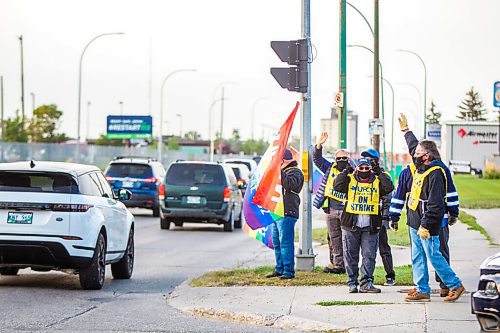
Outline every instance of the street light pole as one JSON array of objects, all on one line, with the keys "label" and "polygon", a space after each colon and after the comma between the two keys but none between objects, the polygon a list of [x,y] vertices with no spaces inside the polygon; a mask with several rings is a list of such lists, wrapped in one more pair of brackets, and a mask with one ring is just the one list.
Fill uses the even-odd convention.
[{"label": "street light pole", "polygon": [[214,100],[211,104],[209,108],[209,119],[208,123],[209,127],[208,131],[209,145],[209,161],[213,163],[214,157],[214,141],[212,133],[213,119],[212,111],[213,113],[213,108],[217,102],[222,101],[222,97],[218,99]]},{"label": "street light pole", "polygon": [[346,0],[340,0],[339,3],[340,8],[339,9],[339,90],[343,95],[343,103],[342,107],[338,107],[338,117],[339,121],[338,126],[338,134],[339,132],[338,142],[339,148],[347,148],[347,84],[347,57],[346,44],[347,40],[346,29]]},{"label": "street light pole", "polygon": [[180,118],[179,119],[179,126],[180,124],[179,132],[179,136],[181,140],[182,138],[182,133],[183,135],[182,127],[183,123],[182,122],[182,115],[180,114],[176,114],[176,117]]},{"label": "street light pole", "polygon": [[[1,124],[0,122],[1,130],[1,139],[3,143],[5,140],[5,135],[4,130],[5,132],[4,121],[4,91],[3,80],[3,76],[0,76],[0,116]],[[3,147],[2,149],[2,158],[3,156]],[[3,158],[1,160],[3,163]]]},{"label": "street light pole", "polygon": [[103,36],[114,35],[123,35],[123,32],[118,32],[114,33],[106,33],[98,35],[93,38],[87,43],[82,52],[80,58],[79,66],[78,85],[78,106],[77,111],[78,109],[77,116],[77,156],[76,161],[78,162],[80,158],[80,150],[81,128],[81,102],[82,80],[82,65],[84,56],[86,51],[91,44],[97,39]]},{"label": "street light pole", "polygon": [[426,115],[427,117],[426,110],[426,105],[427,85],[427,71],[425,63],[421,57],[415,52],[410,50],[402,49],[400,49],[396,51],[403,52],[404,52],[412,54],[417,57],[420,61],[424,69],[424,95],[423,120],[424,118],[423,127],[423,136],[424,140],[427,136],[426,127],[427,120]]},{"label": "street light pole", "polygon": [[[374,73],[373,84],[374,82],[373,99],[373,119],[380,119],[379,110],[379,84],[380,80],[379,67],[379,24],[378,20],[379,14],[379,0],[374,0],[374,49],[373,47],[374,55],[374,60],[373,65]],[[375,150],[380,151],[380,136],[377,134],[373,134],[373,146]]]},{"label": "street light pole", "polygon": [[223,141],[223,127],[224,107],[224,90],[225,92],[224,86],[222,86],[221,93],[221,107],[220,126],[220,132],[219,145],[218,143],[219,149],[218,153],[219,157],[219,161],[222,161],[222,157]]},{"label": "street light pole", "polygon": [[24,60],[23,41],[23,37],[21,34],[18,38],[20,42],[20,54],[21,74],[21,107],[22,121],[23,127],[24,129],[25,117],[25,108],[24,87]]},{"label": "street light pole", "polygon": [[171,72],[166,76],[162,82],[161,86],[160,99],[160,126],[159,131],[157,148],[158,154],[158,160],[161,164],[162,162],[162,147],[163,141],[162,143],[163,129],[163,122],[164,110],[163,112],[164,104],[164,87],[168,79],[177,73],[184,72],[196,72],[196,69],[179,69]]},{"label": "street light pole", "polygon": [[90,119],[90,111],[91,101],[87,101],[86,118],[86,140],[88,143],[89,137]]}]

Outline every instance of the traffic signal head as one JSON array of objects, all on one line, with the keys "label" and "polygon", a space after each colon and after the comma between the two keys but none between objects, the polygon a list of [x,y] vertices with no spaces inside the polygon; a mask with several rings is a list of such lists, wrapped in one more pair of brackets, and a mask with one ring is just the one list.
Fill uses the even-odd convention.
[{"label": "traffic signal head", "polygon": [[277,80],[281,87],[295,92],[306,93],[308,89],[308,74],[307,70],[308,54],[308,45],[306,39],[299,39],[301,40],[285,41],[272,41],[271,46],[282,61],[292,65],[292,67],[286,68],[271,68],[271,73],[276,80]]}]

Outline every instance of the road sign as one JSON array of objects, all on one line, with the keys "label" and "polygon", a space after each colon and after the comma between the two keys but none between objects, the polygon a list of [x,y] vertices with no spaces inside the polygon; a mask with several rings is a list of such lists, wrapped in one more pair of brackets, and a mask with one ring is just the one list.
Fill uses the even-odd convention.
[{"label": "road sign", "polygon": [[383,119],[375,118],[377,119],[369,119],[369,132],[370,136],[377,135],[383,135],[384,133],[384,123]]},{"label": "road sign", "polygon": [[344,95],[343,92],[337,92],[334,98],[334,106],[343,108]]},{"label": "road sign", "polygon": [[152,116],[107,116],[107,139],[152,139]]},{"label": "road sign", "polygon": [[500,81],[498,81],[494,83],[494,103],[493,101],[494,107],[500,107]]}]

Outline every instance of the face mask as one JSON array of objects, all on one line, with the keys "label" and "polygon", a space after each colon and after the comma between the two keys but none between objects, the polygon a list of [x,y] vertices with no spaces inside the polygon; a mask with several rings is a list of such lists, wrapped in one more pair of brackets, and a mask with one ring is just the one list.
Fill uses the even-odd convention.
[{"label": "face mask", "polygon": [[347,165],[348,162],[346,161],[338,161],[337,163],[336,161],[337,167],[337,169],[340,170],[344,170]]},{"label": "face mask", "polygon": [[358,174],[361,179],[366,179],[370,177],[371,172],[369,171],[364,171],[362,172],[358,171]]},{"label": "face mask", "polygon": [[425,165],[424,164],[423,156],[418,156],[420,157],[416,157],[415,160],[415,165],[418,167],[423,166],[421,165]]}]

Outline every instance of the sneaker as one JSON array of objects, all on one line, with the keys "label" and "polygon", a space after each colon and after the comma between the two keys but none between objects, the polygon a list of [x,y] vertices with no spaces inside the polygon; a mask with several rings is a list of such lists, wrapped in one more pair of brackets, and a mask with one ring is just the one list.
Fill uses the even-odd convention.
[{"label": "sneaker", "polygon": [[431,301],[430,296],[419,292],[418,291],[417,289],[412,289],[404,299],[407,302],[429,302]]},{"label": "sneaker", "polygon": [[287,280],[294,279],[295,277],[290,275],[284,274],[280,276],[280,279],[283,280]]},{"label": "sneaker", "polygon": [[358,289],[356,285],[351,285],[353,286],[349,286],[349,293],[358,293]]},{"label": "sneaker", "polygon": [[396,280],[392,278],[387,278],[385,284],[384,282],[384,286],[394,286],[396,284]]},{"label": "sneaker", "polygon": [[268,278],[279,277],[283,275],[284,274],[279,273],[275,271],[274,271],[271,273],[266,275],[265,277]]},{"label": "sneaker", "polygon": [[465,289],[463,285],[461,284],[460,286],[455,289],[449,291],[448,296],[444,298],[444,302],[454,302],[459,299],[461,295],[465,292]]},{"label": "sneaker", "polygon": [[440,297],[444,297],[448,296],[450,290],[447,288],[440,288]]},{"label": "sneaker", "polygon": [[360,293],[380,293],[381,291],[381,289],[377,288],[371,283],[367,283],[367,284],[361,286],[359,290]]}]

